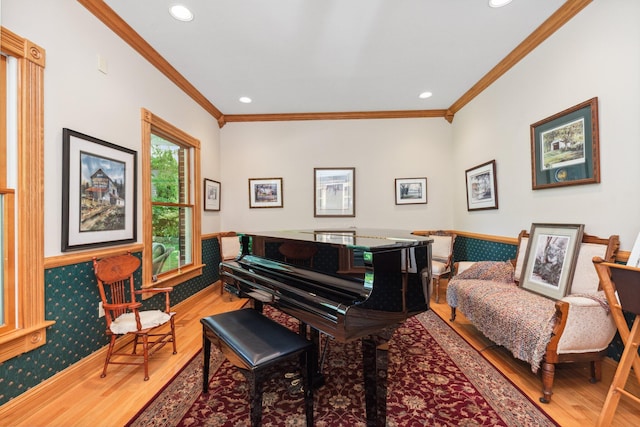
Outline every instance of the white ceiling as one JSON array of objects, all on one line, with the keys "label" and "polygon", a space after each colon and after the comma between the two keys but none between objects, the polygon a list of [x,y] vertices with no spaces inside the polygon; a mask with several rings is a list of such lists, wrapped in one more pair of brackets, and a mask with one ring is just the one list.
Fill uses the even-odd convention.
[{"label": "white ceiling", "polygon": [[[516,0],[501,9],[490,8],[487,0],[104,0],[108,5],[131,26],[213,104],[224,114],[250,114],[447,109],[561,6],[565,0]],[[188,23],[174,20],[168,13],[169,6],[177,3],[187,5],[196,16]],[[430,99],[419,99],[418,95],[426,90],[434,93]],[[237,100],[242,96],[252,97],[252,104],[242,104]]]}]

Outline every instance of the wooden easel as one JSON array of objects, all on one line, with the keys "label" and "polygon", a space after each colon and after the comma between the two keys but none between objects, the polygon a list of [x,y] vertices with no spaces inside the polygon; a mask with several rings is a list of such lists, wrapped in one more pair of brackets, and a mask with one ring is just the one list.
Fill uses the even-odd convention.
[{"label": "wooden easel", "polygon": [[[617,328],[625,347],[599,417],[596,426],[610,426],[620,399],[623,395],[640,404],[640,398],[625,390],[624,388],[632,367],[640,384],[640,357],[637,352],[640,344],[640,269],[623,265],[604,262],[599,258],[594,258],[594,263],[614,319]],[[630,332],[622,310],[636,314],[634,321]]]}]

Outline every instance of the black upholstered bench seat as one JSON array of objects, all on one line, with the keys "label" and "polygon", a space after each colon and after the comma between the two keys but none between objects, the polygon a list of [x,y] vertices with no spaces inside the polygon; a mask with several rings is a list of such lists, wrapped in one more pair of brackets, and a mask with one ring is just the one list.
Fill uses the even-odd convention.
[{"label": "black upholstered bench seat", "polygon": [[[301,359],[301,372],[304,379],[305,407],[308,427],[313,425],[313,393],[309,383],[311,376],[312,343],[284,326],[270,319],[253,309],[243,309],[202,318],[203,332],[203,392],[208,393],[210,351],[212,342],[220,349],[228,360],[242,371],[249,380],[251,388],[251,415],[252,425],[257,426],[261,423],[262,396],[261,385],[268,368],[296,356]],[[306,370],[302,368],[302,364],[306,366]]]}]

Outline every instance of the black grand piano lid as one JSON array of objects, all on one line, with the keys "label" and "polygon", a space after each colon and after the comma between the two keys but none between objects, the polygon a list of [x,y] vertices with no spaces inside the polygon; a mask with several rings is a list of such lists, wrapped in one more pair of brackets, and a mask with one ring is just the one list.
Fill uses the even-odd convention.
[{"label": "black grand piano lid", "polygon": [[422,246],[433,240],[428,237],[413,234],[409,231],[404,230],[357,228],[347,228],[345,229],[338,229],[292,230],[268,231],[238,233],[239,235],[252,236],[257,236],[269,238],[303,241],[314,243],[320,243],[345,246],[349,248],[368,251],[385,250],[396,248],[418,246]]}]

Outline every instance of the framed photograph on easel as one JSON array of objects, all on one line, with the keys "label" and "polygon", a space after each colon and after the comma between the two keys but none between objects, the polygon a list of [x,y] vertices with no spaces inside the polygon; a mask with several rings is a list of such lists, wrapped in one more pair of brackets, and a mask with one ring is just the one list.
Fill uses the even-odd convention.
[{"label": "framed photograph on easel", "polygon": [[520,287],[556,300],[565,296],[571,285],[584,228],[584,224],[532,224],[531,230],[520,280]]}]

